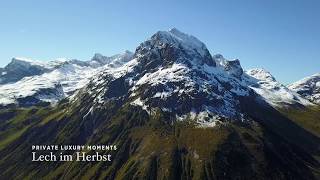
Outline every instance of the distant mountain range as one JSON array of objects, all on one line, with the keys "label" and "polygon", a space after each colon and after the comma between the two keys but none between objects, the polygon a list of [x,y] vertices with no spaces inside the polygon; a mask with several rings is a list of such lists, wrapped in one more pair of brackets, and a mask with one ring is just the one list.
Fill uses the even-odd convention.
[{"label": "distant mountain range", "polygon": [[[287,86],[280,83],[266,70],[260,69],[243,70],[238,59],[228,60],[219,54],[211,55],[203,42],[174,28],[168,31],[159,31],[138,46],[133,54],[129,51],[109,57],[97,53],[90,61],[68,60],[64,61],[38,62],[20,58],[13,58],[11,63],[0,70],[0,127],[1,131],[0,146],[0,169],[2,176],[10,178],[43,177],[50,179],[79,178],[84,176],[88,178],[117,179],[316,179],[320,177],[320,73]],[[98,144],[115,143],[121,148],[114,155],[114,160],[110,163],[51,163],[43,165],[30,162],[30,144]]]},{"label": "distant mountain range", "polygon": [[126,51],[126,52],[109,57],[103,56],[100,54],[95,54],[93,58],[89,61],[80,61],[75,59],[64,61],[39,62],[23,58],[13,58],[11,62],[6,67],[1,70],[0,83],[0,104],[3,106],[17,105],[22,107],[35,105],[42,102],[55,103],[64,98],[68,97],[89,82],[89,79],[100,71],[115,68],[120,66],[132,59],[133,53]]}]

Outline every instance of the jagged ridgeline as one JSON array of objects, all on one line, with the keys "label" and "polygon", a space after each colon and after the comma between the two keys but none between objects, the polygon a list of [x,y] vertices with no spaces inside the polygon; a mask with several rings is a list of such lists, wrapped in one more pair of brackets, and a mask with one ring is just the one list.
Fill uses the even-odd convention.
[{"label": "jagged ridgeline", "polygon": [[[320,108],[316,101],[312,101],[302,93],[281,84],[268,72],[262,69],[242,70],[239,60],[226,60],[221,54],[211,55],[205,45],[195,37],[183,33],[175,29],[168,31],[160,31],[137,47],[135,53],[130,52],[110,58],[97,54],[89,61],[72,60],[36,73],[18,76],[10,79],[3,76],[0,95],[1,108],[0,113],[0,168],[1,178],[9,179],[184,179],[320,179]],[[31,146],[39,144],[62,144],[96,145],[117,144],[117,150],[111,152],[113,161],[79,162],[31,162]],[[24,87],[32,81],[34,91],[16,96],[9,96],[16,93],[15,85]],[[59,96],[38,86],[48,87],[42,83],[45,78],[51,79],[50,89],[55,90],[53,84],[59,86]],[[7,67],[1,70],[4,75],[10,72]],[[54,72],[61,75],[55,80]],[[28,98],[34,100],[28,104]]]}]

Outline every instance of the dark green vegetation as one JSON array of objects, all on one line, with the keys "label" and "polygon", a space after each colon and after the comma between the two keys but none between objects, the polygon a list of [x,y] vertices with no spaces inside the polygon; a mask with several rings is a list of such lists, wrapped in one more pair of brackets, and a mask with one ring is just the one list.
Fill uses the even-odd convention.
[{"label": "dark green vegetation", "polygon": [[285,108],[280,109],[280,113],[281,112],[290,119],[294,121],[296,123],[312,133],[320,137],[320,107],[316,106],[318,107],[295,108],[289,108],[283,109]]},{"label": "dark green vegetation", "polygon": [[[55,108],[45,107],[36,107],[21,109],[0,110],[0,168],[1,178],[8,179],[36,179],[40,178],[49,179],[316,179],[320,179],[319,148],[320,143],[319,132],[319,109],[297,110],[284,110],[280,112],[266,105],[257,106],[251,99],[244,99],[242,110],[250,113],[247,118],[252,121],[246,122],[235,122],[225,121],[212,128],[197,128],[191,120],[180,122],[170,122],[170,115],[159,110],[150,116],[139,108],[126,104],[120,106],[114,102],[88,113],[89,109],[85,101],[72,103],[64,102]],[[116,144],[119,150],[112,152],[113,158],[112,162],[31,162],[31,146],[34,144]]]}]

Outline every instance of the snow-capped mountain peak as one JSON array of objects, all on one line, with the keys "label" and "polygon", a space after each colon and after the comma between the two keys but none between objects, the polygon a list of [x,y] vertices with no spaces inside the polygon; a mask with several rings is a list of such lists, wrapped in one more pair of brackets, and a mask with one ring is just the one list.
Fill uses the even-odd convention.
[{"label": "snow-capped mountain peak", "polygon": [[91,111],[96,108],[103,107],[104,103],[112,102],[117,104],[128,103],[134,106],[139,106],[150,114],[159,109],[170,114],[174,117],[172,120],[182,120],[187,118],[196,119],[201,126],[211,126],[221,119],[244,120],[244,115],[240,108],[242,99],[253,95],[255,99],[259,99],[275,107],[298,105],[299,106],[314,105],[307,100],[303,98],[280,83],[267,71],[263,69],[254,69],[244,72],[238,59],[230,60],[225,59],[222,55],[218,54],[211,56],[205,45],[200,41],[192,36],[183,33],[175,29],[168,31],[159,31],[150,38],[142,43],[137,47],[132,60],[122,66],[111,71],[107,69],[98,74],[81,93],[88,93],[87,95],[81,94],[77,95],[74,99],[82,101],[82,97],[91,97]]},{"label": "snow-capped mountain peak", "polygon": [[248,70],[247,69],[246,73],[255,78],[262,81],[276,82],[276,80],[269,71],[266,70],[262,68],[256,68]]},{"label": "snow-capped mountain peak", "polygon": [[46,69],[47,65],[47,64],[42,62],[36,61],[34,61],[30,59],[18,57],[14,57],[14,59],[13,57],[11,61],[7,66],[7,68],[28,68],[32,66],[37,66],[39,68]]},{"label": "snow-capped mountain peak", "polygon": [[52,61],[46,62],[37,60],[33,60],[28,58],[20,57],[13,57],[11,63],[7,64],[10,66],[23,66],[27,67],[34,66],[41,67],[45,69],[51,69],[58,65],[62,64],[63,62],[68,61],[64,58],[59,58]]},{"label": "snow-capped mountain peak", "polygon": [[186,47],[188,48],[186,49],[192,50],[192,49],[196,50],[203,56],[205,56],[207,53],[207,49],[204,43],[199,40],[195,37],[191,35],[186,34],[182,32],[175,28],[173,28],[168,31],[169,32],[163,32],[161,33],[167,34],[171,37],[172,37],[177,40],[178,40],[180,44]]},{"label": "snow-capped mountain peak", "polygon": [[34,60],[28,58],[22,57],[13,57],[11,61],[11,63],[23,63],[27,64],[40,65],[45,65],[45,63],[40,61]]},{"label": "snow-capped mountain peak", "polygon": [[288,86],[289,89],[296,92],[307,99],[317,104],[320,104],[320,73],[318,73],[311,76],[304,78],[303,79],[289,85]]},{"label": "snow-capped mountain peak", "polygon": [[[178,62],[186,64],[189,64],[189,66],[196,65],[202,65],[206,64],[209,66],[216,66],[215,62],[212,58],[208,50],[204,44],[196,38],[190,35],[185,34],[181,32],[176,29],[172,29],[169,31],[159,31],[153,35],[150,39],[140,44],[137,48],[135,53],[135,57],[137,57],[142,60],[147,61],[147,59],[141,57],[147,57],[153,59],[157,59],[168,64],[175,62],[178,63]],[[151,53],[154,57],[150,57]]]},{"label": "snow-capped mountain peak", "polygon": [[[199,124],[211,126],[220,117],[235,119],[241,119],[242,115],[239,109],[239,96],[244,96],[249,94],[250,89],[241,83],[242,69],[238,60],[227,62],[225,68],[217,67],[214,60],[204,44],[195,38],[175,30],[169,31],[159,31],[148,40],[142,43],[137,48],[133,60],[124,66],[110,72],[108,70],[95,77],[83,92],[88,92],[93,99],[93,107],[100,107],[101,103],[119,100],[122,102],[129,102],[131,105],[140,106],[149,113],[151,113],[158,108],[171,114],[179,119],[185,119],[187,116],[198,117]],[[84,95],[80,95],[76,98],[89,97]],[[241,72],[232,72],[237,69]],[[204,51],[201,55],[200,51]]]},{"label": "snow-capped mountain peak", "polygon": [[119,67],[133,59],[134,53],[133,53],[130,51],[127,50],[123,52],[124,53],[114,55],[109,58],[110,60],[108,64],[106,65],[109,67],[110,67],[114,68]]},{"label": "snow-capped mountain peak", "polygon": [[107,65],[111,67],[118,67],[122,65],[127,62],[133,58],[133,53],[127,50],[126,51],[120,54],[117,54],[110,57],[106,56],[103,56],[103,55],[99,53],[95,53],[94,55],[88,63],[92,66],[98,67],[96,66],[102,66]]},{"label": "snow-capped mountain peak", "polygon": [[21,78],[37,75],[39,75],[49,71],[53,69],[58,63],[53,63],[41,62],[32,60],[25,58],[12,58],[11,62],[3,68],[0,69],[1,73],[0,74],[0,84],[13,83],[17,81],[23,79]]},{"label": "snow-capped mountain peak", "polygon": [[254,68],[256,69],[251,69],[246,71],[247,76],[245,78],[248,83],[249,87],[252,89],[263,98],[270,104],[276,107],[287,105],[304,105],[309,106],[314,104],[311,103],[302,97],[298,94],[292,91],[282,84],[277,81],[276,80],[271,74],[271,73],[261,68]]},{"label": "snow-capped mountain peak", "polygon": [[108,63],[109,57],[103,56],[103,55],[99,53],[95,53],[93,57],[92,56],[91,61],[96,61],[102,63]]}]

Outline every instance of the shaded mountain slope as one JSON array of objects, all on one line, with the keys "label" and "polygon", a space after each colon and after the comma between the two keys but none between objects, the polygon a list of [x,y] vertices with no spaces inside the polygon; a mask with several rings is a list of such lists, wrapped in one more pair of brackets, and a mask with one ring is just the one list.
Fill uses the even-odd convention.
[{"label": "shaded mountain slope", "polygon": [[[87,119],[80,118],[86,114],[79,113],[82,107],[75,107],[67,108],[69,104],[62,104],[56,109],[44,109],[32,108],[28,110],[11,110],[7,112],[1,112],[2,117],[7,116],[7,120],[1,122],[2,136],[11,140],[2,141],[0,153],[1,157],[0,166],[3,177],[14,177],[18,179],[24,177],[70,178],[89,177],[113,179],[130,179],[134,178],[143,179],[187,179],[235,179],[239,178],[248,179],[315,179],[320,167],[318,159],[320,139],[302,128],[283,116],[271,107],[255,105],[255,113],[249,116],[254,120],[249,123],[242,122],[226,123],[210,128],[197,128],[192,120],[168,124],[168,114],[160,111],[151,116],[137,107],[129,105],[116,110],[111,104],[101,112],[97,112],[100,116],[93,116]],[[31,163],[31,144],[111,144],[115,143],[120,148],[113,153],[113,162],[59,162]],[[251,104],[253,100],[243,100]]]}]

